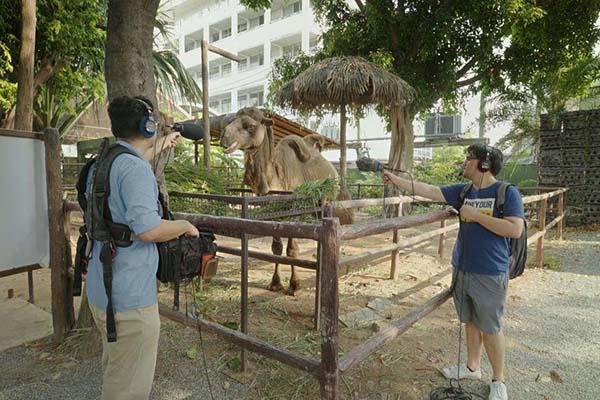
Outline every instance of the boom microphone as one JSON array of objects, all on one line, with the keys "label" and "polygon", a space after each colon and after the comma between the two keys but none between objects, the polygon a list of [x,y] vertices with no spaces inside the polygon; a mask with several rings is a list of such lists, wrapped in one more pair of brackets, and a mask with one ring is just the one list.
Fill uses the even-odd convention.
[{"label": "boom microphone", "polygon": [[397,172],[406,172],[399,169],[392,168],[386,164],[379,162],[378,160],[366,157],[364,157],[357,160],[356,164],[359,170],[365,172],[380,172],[386,170]]},{"label": "boom microphone", "polygon": [[204,136],[204,130],[202,126],[193,122],[180,122],[172,124],[171,128],[175,131],[180,132],[183,137],[193,141],[202,140]]}]

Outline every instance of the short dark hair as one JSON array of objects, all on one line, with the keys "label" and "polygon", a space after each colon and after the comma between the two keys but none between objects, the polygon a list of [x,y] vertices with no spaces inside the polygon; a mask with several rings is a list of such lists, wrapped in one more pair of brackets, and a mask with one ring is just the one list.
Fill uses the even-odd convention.
[{"label": "short dark hair", "polygon": [[475,157],[481,162],[485,161],[488,152],[489,152],[490,170],[489,170],[495,177],[499,174],[503,167],[503,157],[502,152],[498,149],[494,147],[483,144],[478,144],[470,145],[467,149],[467,153],[470,155]]},{"label": "short dark hair", "polygon": [[[148,107],[153,111],[154,106],[150,100],[142,96],[131,97],[127,96],[122,96],[114,99],[109,103],[108,109],[108,113],[111,123],[111,130],[114,136],[120,138],[132,138],[138,136],[143,136],[139,129],[141,119],[148,114]],[[148,106],[144,106],[145,102]]]}]

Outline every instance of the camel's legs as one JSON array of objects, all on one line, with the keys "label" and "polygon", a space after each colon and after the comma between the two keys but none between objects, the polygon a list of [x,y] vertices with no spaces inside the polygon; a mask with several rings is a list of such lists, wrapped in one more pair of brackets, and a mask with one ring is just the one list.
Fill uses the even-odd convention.
[{"label": "camel's legs", "polygon": [[[276,262],[274,272],[271,283],[268,285],[267,289],[271,291],[278,291],[283,290],[283,286],[282,286],[278,270],[279,264]],[[272,246],[272,253],[275,255],[281,255],[283,250],[283,245],[280,237],[273,237]]]},{"label": "camel's legs", "polygon": [[[289,288],[286,294],[294,295],[295,291],[300,289],[300,283],[297,277],[296,272],[296,268],[292,264],[291,269],[291,274]],[[289,257],[294,257],[294,258],[298,257],[299,253],[299,248],[296,241],[292,238],[288,238],[286,253]]]}]

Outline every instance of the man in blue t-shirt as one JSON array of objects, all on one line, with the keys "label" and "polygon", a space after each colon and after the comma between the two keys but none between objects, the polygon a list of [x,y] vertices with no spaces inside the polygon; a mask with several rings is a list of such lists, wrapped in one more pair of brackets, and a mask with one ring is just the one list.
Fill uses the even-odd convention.
[{"label": "man in blue t-shirt", "polygon": [[[502,319],[505,308],[508,283],[509,247],[509,238],[520,238],[524,224],[524,211],[521,196],[516,187],[508,186],[504,206],[504,217],[500,218],[496,203],[497,191],[501,183],[495,178],[502,168],[502,154],[498,149],[485,145],[477,144],[468,147],[466,158],[462,165],[462,175],[471,182],[472,186],[464,196],[463,205],[460,198],[466,183],[438,187],[414,181],[414,194],[451,205],[460,212],[460,228],[452,256],[454,296],[455,306],[461,322],[466,324],[467,363],[444,368],[443,373],[448,379],[481,379],[481,355],[484,346],[493,371],[489,400],[508,400],[504,378],[505,340],[502,329]],[[413,182],[386,171],[382,174],[384,183],[391,183],[411,192],[413,188]]]},{"label": "man in blue t-shirt", "polygon": [[[117,247],[113,262],[112,299],[118,337],[116,342],[107,342],[106,317],[107,299],[103,278],[103,268],[99,255],[102,244],[94,243],[90,257],[86,282],[86,291],[93,317],[102,336],[103,348],[103,371],[102,400],[147,400],[150,393],[155,369],[160,327],[157,298],[156,274],[158,266],[158,253],[155,242],[164,242],[183,235],[198,236],[200,232],[186,220],[163,220],[159,205],[157,183],[149,161],[163,150],[174,147],[179,135],[175,133],[156,140],[152,103],[147,98],[122,96],[111,101],[108,108],[112,132],[118,142],[136,154],[122,154],[115,159],[110,170],[108,204],[113,222],[126,225],[136,235],[128,247]],[[93,165],[88,173],[86,196],[90,195],[93,176]]]}]

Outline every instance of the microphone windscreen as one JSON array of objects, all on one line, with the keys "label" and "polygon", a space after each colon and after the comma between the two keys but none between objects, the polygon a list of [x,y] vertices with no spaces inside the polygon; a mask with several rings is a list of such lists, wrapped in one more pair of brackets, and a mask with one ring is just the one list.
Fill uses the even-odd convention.
[{"label": "microphone windscreen", "polygon": [[382,171],[385,167],[385,165],[377,160],[366,157],[364,157],[357,160],[356,164],[359,170],[365,172],[378,172]]},{"label": "microphone windscreen", "polygon": [[181,133],[184,138],[195,141],[203,139],[204,130],[202,125],[191,122],[180,122],[173,125],[173,129]]}]

